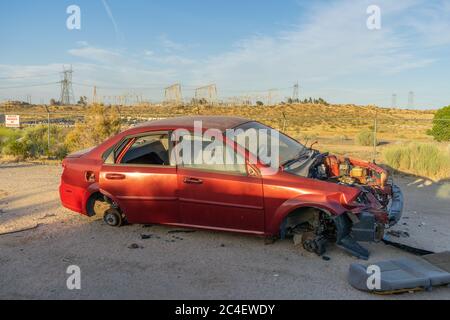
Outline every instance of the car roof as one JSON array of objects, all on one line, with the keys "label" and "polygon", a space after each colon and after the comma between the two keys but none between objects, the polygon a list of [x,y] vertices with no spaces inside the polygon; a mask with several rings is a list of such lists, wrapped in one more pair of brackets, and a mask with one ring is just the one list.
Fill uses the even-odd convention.
[{"label": "car roof", "polygon": [[239,117],[223,116],[185,116],[181,117],[178,117],[161,119],[148,122],[139,125],[135,128],[144,129],[176,129],[181,128],[190,129],[194,127],[194,121],[201,121],[203,129],[217,129],[221,131],[234,128],[245,123],[251,122],[252,120],[247,119]]}]

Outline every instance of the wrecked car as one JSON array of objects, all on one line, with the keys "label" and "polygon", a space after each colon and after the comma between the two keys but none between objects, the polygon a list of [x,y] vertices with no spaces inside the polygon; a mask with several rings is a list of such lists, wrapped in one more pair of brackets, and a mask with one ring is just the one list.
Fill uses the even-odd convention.
[{"label": "wrecked car", "polygon": [[[393,182],[387,171],[374,163],[322,153],[295,140],[276,130],[279,147],[278,170],[272,173],[258,155],[261,150],[250,150],[245,143],[230,141],[226,133],[231,128],[244,135],[250,130],[275,130],[258,122],[236,117],[202,117],[198,116],[157,120],[132,128],[113,137],[97,147],[69,155],[64,161],[60,187],[60,197],[63,205],[69,209],[87,216],[102,215],[109,226],[120,226],[125,222],[133,224],[156,224],[188,228],[235,232],[256,235],[274,239],[291,237],[309,251],[322,255],[328,243],[334,243],[359,258],[368,259],[370,253],[357,242],[380,241],[383,237],[386,228],[397,223],[401,217],[403,206],[402,192]],[[222,133],[217,139],[223,140],[227,153],[242,160],[234,165],[183,163],[174,158],[183,156],[174,151],[183,140],[175,140],[172,132],[182,129],[192,139],[195,135],[195,123],[200,121],[205,132],[213,128]],[[211,140],[203,141],[197,153],[210,151]]]}]

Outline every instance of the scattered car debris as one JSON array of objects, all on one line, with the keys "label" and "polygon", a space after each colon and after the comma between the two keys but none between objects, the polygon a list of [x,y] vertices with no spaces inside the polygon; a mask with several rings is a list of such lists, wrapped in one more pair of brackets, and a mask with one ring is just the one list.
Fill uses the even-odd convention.
[{"label": "scattered car debris", "polygon": [[37,224],[31,227],[28,227],[14,230],[2,232],[1,231],[0,236],[14,234],[19,233],[36,229],[41,226],[41,224]]},{"label": "scattered car debris", "polygon": [[264,240],[264,245],[270,245],[274,244],[277,240],[279,238],[275,237],[265,237]]},{"label": "scattered car debris", "polygon": [[434,252],[409,246],[404,244],[393,242],[389,240],[385,237],[382,241],[384,244],[392,246],[405,251],[413,254],[418,256],[422,256],[432,254],[434,254]]},{"label": "scattered car debris", "polygon": [[142,240],[146,240],[154,238],[153,237],[153,235],[149,234],[148,235],[144,234],[142,234],[141,237]]},{"label": "scattered car debris", "polygon": [[408,232],[399,230],[390,230],[386,232],[388,233],[386,234],[399,238],[409,238],[410,236],[410,234]]},{"label": "scattered car debris", "polygon": [[135,243],[134,243],[129,246],[127,247],[130,249],[143,249],[143,246],[141,246]]}]

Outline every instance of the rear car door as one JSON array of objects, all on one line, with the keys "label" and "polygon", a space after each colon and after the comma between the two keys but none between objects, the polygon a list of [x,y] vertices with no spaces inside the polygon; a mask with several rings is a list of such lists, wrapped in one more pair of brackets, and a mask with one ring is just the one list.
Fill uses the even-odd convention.
[{"label": "rear car door", "polygon": [[[223,230],[260,234],[264,233],[264,209],[262,179],[257,176],[250,176],[247,172],[244,156],[238,155],[235,150],[230,150],[231,146],[225,145],[229,152],[233,153],[236,158],[241,157],[238,161],[242,164],[190,164],[182,163],[178,165],[178,179],[180,218],[183,224],[192,226]],[[204,152],[211,141],[202,141],[203,147],[199,152]],[[187,139],[205,139],[191,135]],[[199,154],[194,154],[193,158],[198,158]]]},{"label": "rear car door", "polygon": [[101,191],[118,203],[130,223],[155,223],[162,224],[179,222],[178,216],[177,185],[177,166],[171,165],[170,156],[170,132],[150,132],[139,136],[127,137],[112,151],[102,167],[99,181]]}]

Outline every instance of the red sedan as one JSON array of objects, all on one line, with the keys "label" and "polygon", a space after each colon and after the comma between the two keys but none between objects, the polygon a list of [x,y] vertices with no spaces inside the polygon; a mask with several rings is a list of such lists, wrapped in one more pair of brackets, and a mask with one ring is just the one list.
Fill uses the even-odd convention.
[{"label": "red sedan", "polygon": [[[135,224],[157,224],[180,227],[238,232],[274,238],[292,237],[310,251],[323,255],[327,242],[333,242],[359,258],[368,259],[369,253],[357,241],[378,241],[383,238],[385,227],[395,224],[400,219],[403,207],[403,197],[400,189],[393,184],[386,171],[373,163],[321,153],[308,147],[285,135],[254,121],[232,117],[181,117],[150,122],[123,132],[92,149],[69,155],[63,162],[63,171],[60,188],[61,201],[66,208],[88,216],[103,215],[106,223],[112,226],[120,226],[125,222]],[[243,136],[251,131],[260,132],[264,130],[276,133],[277,157],[277,170],[270,170],[269,165],[258,156],[267,146],[259,143],[256,148],[249,147],[248,143],[238,143],[227,134],[230,129]],[[176,148],[189,140],[200,140],[199,148],[194,148],[191,157],[202,157],[204,153],[211,152],[211,142],[223,142],[227,154],[238,160],[230,164],[196,162],[186,163],[181,160],[185,155]],[[212,139],[206,134],[211,129],[222,134]],[[201,121],[202,132],[198,132],[195,127]],[[185,136],[174,138],[174,131]]]}]

